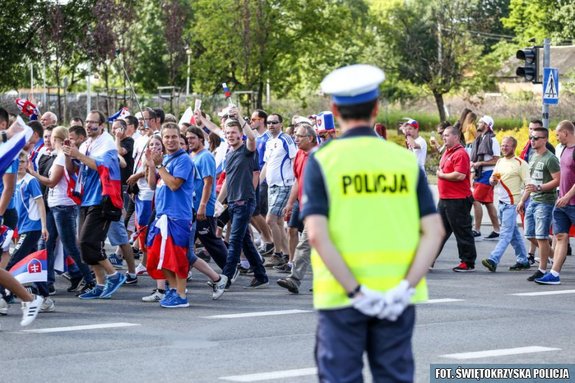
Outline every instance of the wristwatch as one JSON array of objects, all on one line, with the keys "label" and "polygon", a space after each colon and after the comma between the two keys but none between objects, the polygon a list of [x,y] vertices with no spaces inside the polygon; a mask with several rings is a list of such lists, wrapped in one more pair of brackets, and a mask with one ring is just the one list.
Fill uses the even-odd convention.
[{"label": "wristwatch", "polygon": [[352,299],[359,293],[361,289],[361,285],[359,283],[355,289],[350,292],[347,292],[347,294],[348,298]]},{"label": "wristwatch", "polygon": [[156,169],[160,170],[160,169],[165,167],[165,165],[163,164],[159,164],[155,166],[156,168]]},{"label": "wristwatch", "polygon": [[537,185],[536,188],[537,191],[540,192],[542,191],[542,186],[541,185]]}]

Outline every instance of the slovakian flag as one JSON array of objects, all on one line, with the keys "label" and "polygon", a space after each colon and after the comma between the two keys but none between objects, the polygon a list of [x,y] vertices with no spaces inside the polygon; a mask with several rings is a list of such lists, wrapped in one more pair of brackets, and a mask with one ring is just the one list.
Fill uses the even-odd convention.
[{"label": "slovakian flag", "polygon": [[110,123],[114,122],[117,119],[121,119],[125,117],[130,115],[129,109],[126,107],[121,107],[119,111],[112,115],[113,116],[108,117],[107,121]]},{"label": "slovakian flag", "polygon": [[183,279],[187,278],[189,267],[189,261],[187,256],[190,232],[190,221],[186,220],[169,219],[166,215],[162,215],[150,226],[147,240],[148,254],[147,262],[146,266],[148,274],[155,279],[166,279],[161,269],[166,269],[175,273],[178,277]]},{"label": "slovakian flag", "polygon": [[25,283],[40,282],[47,282],[47,250],[45,249],[30,254],[17,263],[9,270],[13,277],[23,284]]},{"label": "slovakian flag", "polygon": [[40,112],[36,105],[35,105],[27,99],[17,98],[15,101],[18,108],[22,114],[23,114],[31,120],[37,120],[39,115],[40,115]]},{"label": "slovakian flag", "polygon": [[95,160],[102,187],[102,196],[108,196],[115,207],[119,209],[123,209],[123,202],[121,188],[121,177],[118,156],[118,152],[115,143],[115,141],[109,133],[104,132],[98,139],[91,144],[90,149],[90,156]]},{"label": "slovakian flag", "polygon": [[224,94],[226,99],[230,97],[231,97],[231,93],[229,88],[228,87],[226,83],[222,83],[223,91],[224,89]]},{"label": "slovakian flag", "polygon": [[25,145],[31,137],[33,133],[32,129],[24,123],[21,117],[18,116],[16,121],[12,126],[18,124],[23,130],[15,135],[5,143],[0,144],[0,176],[2,176],[6,170],[12,163],[17,157],[20,151]]}]

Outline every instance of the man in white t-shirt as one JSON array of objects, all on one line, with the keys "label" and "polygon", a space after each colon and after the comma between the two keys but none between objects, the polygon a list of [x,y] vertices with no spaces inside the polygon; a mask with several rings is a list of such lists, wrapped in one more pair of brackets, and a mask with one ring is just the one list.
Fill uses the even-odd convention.
[{"label": "man in white t-shirt", "polygon": [[483,214],[483,210],[481,205],[485,205],[492,223],[493,231],[483,239],[492,240],[498,240],[499,236],[500,228],[497,211],[493,203],[494,199],[494,191],[492,186],[489,181],[496,163],[501,155],[501,149],[493,131],[494,127],[494,119],[486,115],[479,120],[477,127],[477,136],[473,144],[470,157],[472,170],[474,173],[473,194],[474,202],[474,213],[475,221],[473,235],[476,240],[481,240],[480,228]]},{"label": "man in white t-shirt", "polygon": [[261,179],[265,178],[268,185],[268,212],[266,217],[266,221],[270,227],[275,249],[274,255],[266,262],[265,267],[278,266],[287,262],[287,255],[289,252],[286,233],[284,227],[283,210],[287,203],[292,186],[296,180],[293,171],[293,158],[295,158],[297,152],[297,148],[292,138],[282,131],[282,117],[278,114],[270,114],[267,119],[266,123],[271,135],[266,143],[264,155],[264,165],[261,172]]},{"label": "man in white t-shirt", "polygon": [[409,118],[403,126],[403,130],[406,136],[406,141],[408,149],[413,152],[416,156],[418,163],[419,167],[425,172],[425,165],[427,153],[427,144],[424,138],[419,135],[419,125],[417,121]]}]

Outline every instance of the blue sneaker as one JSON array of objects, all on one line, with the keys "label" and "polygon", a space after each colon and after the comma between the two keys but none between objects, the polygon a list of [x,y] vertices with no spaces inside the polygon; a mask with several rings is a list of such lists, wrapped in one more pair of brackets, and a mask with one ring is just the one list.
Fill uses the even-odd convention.
[{"label": "blue sneaker", "polygon": [[181,298],[176,292],[175,294],[170,296],[169,300],[165,300],[165,299],[161,301],[160,306],[166,308],[182,308],[189,307],[189,303],[186,296],[186,298]]},{"label": "blue sneaker", "polygon": [[170,289],[167,283],[166,284],[166,291],[164,296],[160,301],[160,305],[162,305],[162,304],[170,301],[173,297],[177,295],[177,293],[176,289]]},{"label": "blue sneaker", "polygon": [[98,299],[102,293],[104,289],[100,286],[94,286],[94,287],[90,289],[86,292],[77,296],[81,299],[87,300],[90,299]]},{"label": "blue sneaker", "polygon": [[106,279],[106,283],[102,292],[99,298],[103,299],[107,299],[111,298],[112,294],[118,290],[125,282],[127,278],[126,275],[118,272],[117,276],[113,277],[107,276]]},{"label": "blue sneaker", "polygon": [[109,255],[108,254],[108,259],[115,269],[122,269],[124,268],[123,263],[123,259],[118,256],[118,255],[114,253],[115,254]]},{"label": "blue sneaker", "polygon": [[535,282],[539,284],[552,285],[558,285],[562,282],[560,282],[560,278],[559,276],[555,276],[550,272],[546,272],[545,275],[540,278],[535,279]]}]

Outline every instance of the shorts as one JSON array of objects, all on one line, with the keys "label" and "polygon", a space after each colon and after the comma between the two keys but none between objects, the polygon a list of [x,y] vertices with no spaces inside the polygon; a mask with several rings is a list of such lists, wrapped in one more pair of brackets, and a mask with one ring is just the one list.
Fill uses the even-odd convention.
[{"label": "shorts", "polygon": [[287,203],[291,190],[291,186],[282,186],[274,185],[269,187],[268,193],[268,197],[269,209],[268,213],[279,217],[283,217],[283,210]]},{"label": "shorts", "polygon": [[575,205],[569,205],[559,208],[560,207],[555,207],[552,214],[553,218],[553,232],[556,234],[565,233],[569,233],[572,225],[575,224]]},{"label": "shorts", "polygon": [[303,225],[303,220],[300,219],[299,204],[298,202],[295,202],[293,206],[292,212],[288,223],[288,227],[291,228],[297,228],[299,232],[303,232],[304,224]]},{"label": "shorts", "polygon": [[525,214],[524,232],[526,238],[544,239],[549,239],[549,232],[552,220],[554,204],[549,204],[541,203],[531,200]]},{"label": "shorts", "polygon": [[475,182],[474,185],[473,196],[474,200],[483,204],[493,203],[494,199],[494,190],[493,186],[482,184],[484,183]]},{"label": "shorts", "polygon": [[109,228],[107,237],[109,241],[112,246],[118,246],[130,243],[129,242],[129,239],[126,227],[125,228],[123,220],[118,221],[112,221]]}]

